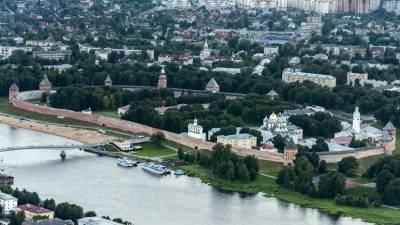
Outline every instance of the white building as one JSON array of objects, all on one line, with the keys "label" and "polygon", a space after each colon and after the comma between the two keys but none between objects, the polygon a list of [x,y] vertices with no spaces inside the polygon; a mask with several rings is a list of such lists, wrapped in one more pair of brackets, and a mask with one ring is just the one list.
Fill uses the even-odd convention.
[{"label": "white building", "polygon": [[191,1],[189,0],[169,0],[164,3],[168,8],[177,9],[189,9],[191,6]]},{"label": "white building", "polygon": [[386,10],[388,12],[392,12],[396,14],[396,15],[400,15],[400,1],[396,0],[391,0],[387,1],[384,1],[382,5],[382,8]]},{"label": "white building", "polygon": [[362,86],[369,85],[373,85],[371,86],[375,88],[379,87],[383,87],[388,85],[388,82],[387,81],[383,81],[371,79],[372,80],[361,80],[360,83]]},{"label": "white building", "polygon": [[265,46],[264,49],[264,55],[269,56],[274,55],[278,55],[279,53],[279,47],[277,46]]},{"label": "white building", "polygon": [[360,132],[361,121],[361,117],[358,106],[357,105],[353,114],[353,118],[352,127],[355,132],[358,133]]},{"label": "white building", "polygon": [[194,119],[194,122],[189,124],[188,127],[188,136],[193,138],[200,139],[204,141],[206,140],[206,135],[207,134],[203,133],[203,128],[202,126],[197,124],[197,119]]},{"label": "white building", "polygon": [[285,115],[281,114],[277,115],[273,112],[268,118],[268,114],[265,118],[264,117],[263,124],[259,129],[263,138],[263,142],[265,143],[270,140],[278,134],[289,139],[292,139],[297,144],[298,140],[303,139],[303,130],[299,127],[296,126],[289,122],[287,117]]},{"label": "white building", "polygon": [[125,106],[119,107],[117,112],[119,116],[122,116],[123,115],[129,110],[130,106],[131,105],[127,105]]},{"label": "white building", "polygon": [[0,204],[3,209],[3,214],[9,214],[13,211],[14,211],[16,206],[17,206],[18,199],[14,197],[11,195],[3,193],[0,193]]},{"label": "white building", "polygon": [[28,52],[32,52],[32,48],[31,47],[27,47],[9,46],[0,46],[0,59],[6,59],[10,57],[14,51],[22,51],[27,53]]},{"label": "white building", "polygon": [[332,88],[336,87],[336,78],[330,75],[318,74],[301,72],[301,71],[290,69],[292,68],[288,68],[283,71],[282,76],[282,80],[287,83],[295,83],[297,82],[302,83],[307,80],[319,85],[324,86],[326,86]]},{"label": "white building", "polygon": [[122,151],[128,151],[132,150],[131,143],[132,143],[131,140],[128,140],[121,139],[111,142],[116,146]]},{"label": "white building", "polygon": [[379,9],[381,2],[380,0],[369,0],[369,8],[370,12],[374,11],[378,9]]},{"label": "white building", "polygon": [[210,54],[210,49],[208,47],[208,41],[206,40],[204,45],[203,48],[203,49],[200,53],[200,58],[203,62],[203,60],[209,58],[211,53]]}]

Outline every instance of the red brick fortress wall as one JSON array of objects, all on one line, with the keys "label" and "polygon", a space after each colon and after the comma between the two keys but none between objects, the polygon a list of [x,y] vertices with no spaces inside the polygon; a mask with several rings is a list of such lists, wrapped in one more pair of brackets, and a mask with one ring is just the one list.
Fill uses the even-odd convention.
[{"label": "red brick fortress wall", "polygon": [[[76,120],[89,122],[107,128],[117,129],[133,133],[144,133],[150,135],[159,132],[163,132],[167,140],[173,141],[188,147],[202,149],[211,150],[215,143],[200,140],[170,132],[154,128],[144,125],[138,123],[95,115],[90,115],[63,109],[60,109],[42,106],[18,100],[14,100],[12,103],[14,107],[28,111],[34,112],[46,115],[57,116],[61,116],[65,118],[75,119]],[[253,155],[260,159],[279,162],[283,162],[283,158],[281,153],[277,153],[263,152],[255,150],[246,150],[232,149],[233,152],[241,156]]]}]

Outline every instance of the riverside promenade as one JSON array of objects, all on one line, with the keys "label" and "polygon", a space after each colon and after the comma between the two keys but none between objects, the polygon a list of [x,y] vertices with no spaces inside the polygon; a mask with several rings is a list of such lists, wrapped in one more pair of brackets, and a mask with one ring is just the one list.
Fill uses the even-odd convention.
[{"label": "riverside promenade", "polygon": [[84,144],[94,144],[107,142],[111,140],[116,139],[114,137],[98,133],[98,132],[89,130],[70,127],[52,124],[47,124],[36,121],[30,120],[25,120],[27,119],[22,120],[12,116],[0,115],[0,123],[8,125],[12,127],[15,127],[32,130],[45,133],[52,134],[74,140]]}]

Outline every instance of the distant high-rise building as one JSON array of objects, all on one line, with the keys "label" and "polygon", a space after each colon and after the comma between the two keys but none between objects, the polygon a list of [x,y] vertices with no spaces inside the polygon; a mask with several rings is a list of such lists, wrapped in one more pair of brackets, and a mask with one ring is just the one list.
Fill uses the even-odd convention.
[{"label": "distant high-rise building", "polygon": [[379,9],[381,2],[381,0],[369,0],[369,11],[371,12],[376,10]]},{"label": "distant high-rise building", "polygon": [[384,1],[382,5],[382,8],[386,10],[388,12],[392,12],[396,14],[396,15],[400,15],[400,1],[396,0],[391,0],[387,1]]},{"label": "distant high-rise building", "polygon": [[336,8],[336,12],[353,13],[360,14],[364,14],[369,13],[369,0],[338,0],[337,3]]}]

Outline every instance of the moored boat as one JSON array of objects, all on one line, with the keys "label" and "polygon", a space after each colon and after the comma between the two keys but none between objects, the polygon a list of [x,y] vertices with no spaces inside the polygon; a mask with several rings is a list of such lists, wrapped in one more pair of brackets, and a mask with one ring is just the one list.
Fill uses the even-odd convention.
[{"label": "moored boat", "polygon": [[182,170],[177,170],[173,173],[177,176],[185,175],[185,172]]},{"label": "moored boat", "polygon": [[131,160],[125,157],[118,159],[117,165],[124,167],[133,167],[138,165],[138,161],[134,160]]},{"label": "moored boat", "polygon": [[160,164],[157,164],[153,162],[148,162],[150,163],[145,163],[142,168],[144,170],[152,174],[156,175],[160,175],[169,174],[170,172],[170,170],[166,167]]}]

